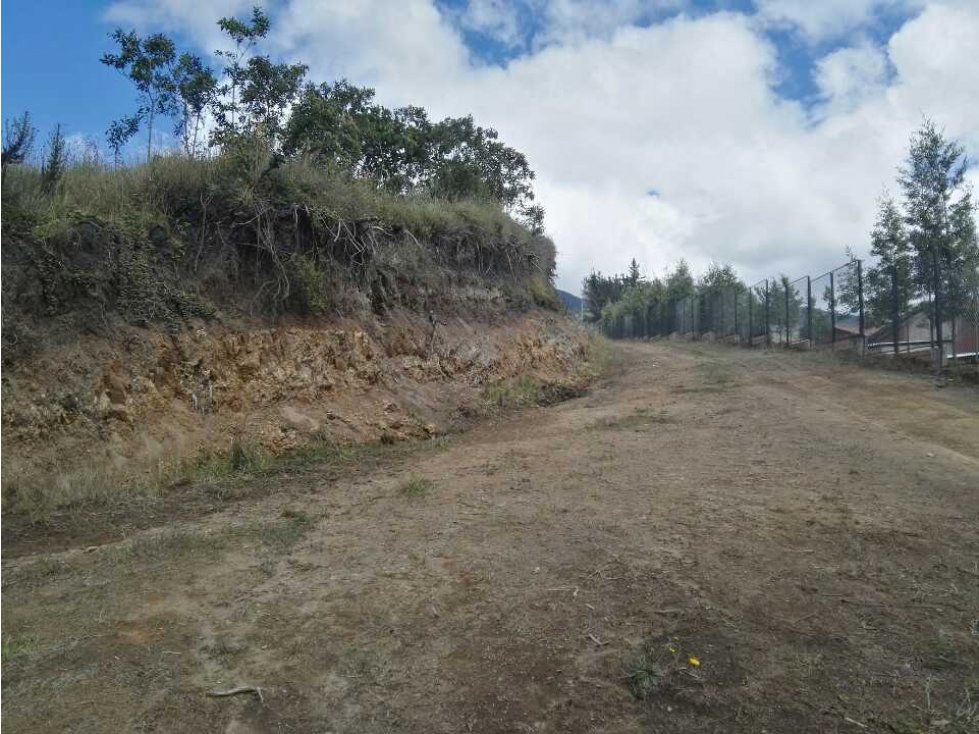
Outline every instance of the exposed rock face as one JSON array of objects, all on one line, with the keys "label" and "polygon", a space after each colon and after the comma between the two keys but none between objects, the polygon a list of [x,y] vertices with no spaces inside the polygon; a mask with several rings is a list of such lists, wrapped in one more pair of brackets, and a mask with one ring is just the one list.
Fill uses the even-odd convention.
[{"label": "exposed rock face", "polygon": [[63,347],[32,355],[28,361],[3,370],[4,485],[46,476],[62,481],[76,472],[102,467],[112,475],[135,475],[216,451],[226,451],[234,439],[254,442],[277,454],[315,440],[354,442],[425,437],[450,429],[477,406],[483,385],[523,375],[554,383],[572,382],[586,355],[584,334],[568,320],[551,312],[534,311],[485,323],[467,323],[456,317],[433,327],[427,318],[409,312],[372,322],[341,321],[292,323],[276,327],[204,325],[174,334],[133,328],[113,338],[83,336]]}]

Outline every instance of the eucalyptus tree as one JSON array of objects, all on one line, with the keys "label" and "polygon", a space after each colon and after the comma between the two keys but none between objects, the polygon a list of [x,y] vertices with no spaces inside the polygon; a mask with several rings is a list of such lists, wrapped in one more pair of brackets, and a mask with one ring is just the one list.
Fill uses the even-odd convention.
[{"label": "eucalyptus tree", "polygon": [[147,131],[147,161],[152,156],[152,142],[155,123],[159,116],[169,116],[178,112],[178,95],[173,73],[177,55],[174,42],[163,34],[154,34],[141,38],[133,31],[125,32],[118,28],[110,36],[118,45],[119,53],[105,53],[101,59],[102,63],[121,72],[135,85],[138,96],[138,108],[134,113],[112,123],[107,133],[108,142],[118,161],[122,148],[138,131],[144,123]]},{"label": "eucalyptus tree", "polygon": [[224,17],[218,21],[218,26],[230,39],[234,44],[232,48],[216,50],[215,54],[226,62],[223,71],[224,81],[217,89],[219,96],[215,106],[217,128],[214,133],[215,141],[220,142],[241,132],[242,114],[240,97],[243,87],[247,84],[248,68],[247,58],[258,42],[267,36],[270,29],[270,20],[261,8],[255,6],[249,19],[243,20],[233,17]]},{"label": "eucalyptus tree", "polygon": [[182,53],[177,61],[173,71],[174,88],[179,106],[175,133],[181,140],[186,154],[196,156],[199,150],[207,112],[217,101],[217,80],[212,70],[204,64],[200,58],[188,53]]}]

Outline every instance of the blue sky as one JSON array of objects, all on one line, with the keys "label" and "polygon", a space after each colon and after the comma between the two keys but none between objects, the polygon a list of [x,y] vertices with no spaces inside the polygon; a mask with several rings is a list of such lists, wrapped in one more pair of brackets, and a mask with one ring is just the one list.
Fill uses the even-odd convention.
[{"label": "blue sky", "polygon": [[[274,24],[264,53],[309,64],[311,80],[345,79],[376,88],[379,100],[389,105],[420,104],[435,117],[470,114],[526,154],[537,173],[536,191],[547,212],[546,225],[558,248],[558,284],[575,292],[589,270],[623,271],[634,256],[649,274],[658,274],[683,256],[699,272],[711,261],[731,262],[747,281],[780,273],[823,272],[843,260],[846,246],[865,254],[877,198],[893,181],[910,135],[926,113],[979,158],[979,68],[973,57],[979,30],[979,0],[279,0],[267,4]],[[33,2],[10,0],[2,6],[3,117],[29,110],[43,137],[59,122],[68,135],[102,140],[108,122],[132,110],[133,95],[125,79],[99,63],[115,26],[170,33],[183,46],[207,55],[221,42],[215,23],[222,15],[246,13],[253,0],[138,0]]]},{"label": "blue sky", "polygon": [[[68,133],[101,138],[109,121],[128,112],[133,98],[129,85],[118,73],[98,63],[101,55],[112,48],[108,34],[120,24],[106,17],[110,3],[87,0],[49,0],[45,2],[9,0],[2,7],[2,101],[5,119],[26,109],[43,132],[60,123]],[[813,61],[839,45],[838,39],[817,44],[806,40],[797,28],[771,28],[764,32],[778,50],[780,66],[776,89],[781,96],[811,104],[818,92],[812,76]],[[456,24],[463,39],[477,63],[501,66],[533,52],[535,40],[546,30],[541,13],[535,13],[532,2],[513,2],[519,21],[520,45],[503,43],[492,35]],[[750,14],[755,10],[751,0],[700,0],[679,6],[647,9],[631,22],[644,28],[682,13],[695,17],[723,10]],[[877,13],[878,21],[862,30],[884,40],[909,17],[910,12]],[[454,15],[465,11],[468,0],[443,0],[437,5],[451,22]],[[204,54],[214,49],[195,48],[195,43],[179,30],[166,28],[182,44]],[[274,13],[276,3],[265,3]]]},{"label": "blue sky", "polygon": [[101,135],[110,119],[126,110],[132,99],[131,91],[124,79],[98,62],[100,56],[109,48],[107,34],[112,28],[102,18],[105,4],[97,2],[31,2],[24,0],[7,1],[2,7],[2,105],[5,120],[28,109],[41,131],[48,131],[60,122],[68,132]]}]

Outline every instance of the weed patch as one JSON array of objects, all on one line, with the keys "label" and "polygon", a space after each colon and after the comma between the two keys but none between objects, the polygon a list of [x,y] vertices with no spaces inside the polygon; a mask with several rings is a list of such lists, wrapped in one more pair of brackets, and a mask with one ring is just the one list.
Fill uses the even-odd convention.
[{"label": "weed patch", "polygon": [[312,519],[303,512],[285,511],[281,519],[262,525],[258,532],[262,545],[276,553],[282,553],[288,550],[301,540],[312,526]]},{"label": "weed patch", "polygon": [[647,699],[660,685],[664,676],[664,670],[644,654],[635,660],[633,664],[629,666],[630,670],[626,677],[630,691],[636,699],[642,701]]},{"label": "weed patch", "polygon": [[589,427],[593,429],[637,430],[656,425],[667,425],[677,423],[676,419],[662,411],[656,411],[646,408],[637,408],[632,415],[615,418],[608,418],[597,421]]},{"label": "weed patch", "polygon": [[425,478],[415,477],[411,477],[399,487],[398,491],[402,495],[408,497],[421,497],[427,495],[434,489],[435,485],[431,480]]},{"label": "weed patch", "polygon": [[543,381],[534,377],[525,376],[512,380],[493,383],[483,388],[482,395],[483,401],[493,407],[505,410],[511,410],[529,407],[552,405],[579,396],[584,392],[582,388],[564,383]]}]

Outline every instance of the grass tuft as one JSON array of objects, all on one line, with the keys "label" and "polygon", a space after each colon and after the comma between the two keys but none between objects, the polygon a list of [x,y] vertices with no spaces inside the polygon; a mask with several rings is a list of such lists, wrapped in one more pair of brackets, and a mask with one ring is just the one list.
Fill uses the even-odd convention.
[{"label": "grass tuft", "polygon": [[636,699],[642,701],[647,699],[662,683],[664,676],[664,670],[645,654],[640,656],[630,668],[630,672],[626,676],[630,691]]},{"label": "grass tuft", "polygon": [[431,480],[419,477],[411,477],[400,486],[398,491],[402,495],[408,497],[421,497],[426,495],[435,488],[435,484]]}]

